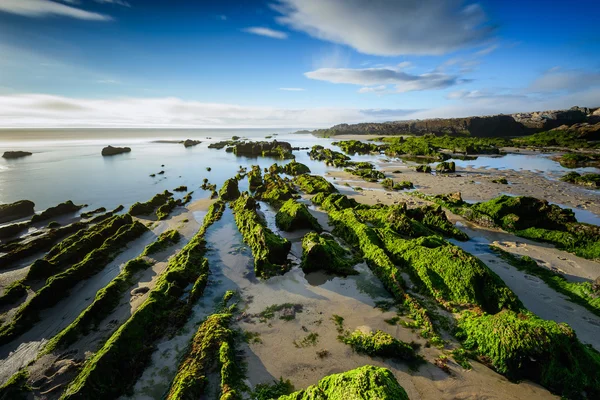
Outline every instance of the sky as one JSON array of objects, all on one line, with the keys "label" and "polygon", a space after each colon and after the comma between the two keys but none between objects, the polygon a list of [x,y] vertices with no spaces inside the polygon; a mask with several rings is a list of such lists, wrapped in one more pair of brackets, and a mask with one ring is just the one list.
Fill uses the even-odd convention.
[{"label": "sky", "polygon": [[346,123],[486,115],[600,105],[600,2],[593,0],[566,1],[446,0],[192,0],[0,0],[0,128],[89,127],[207,128],[266,127],[316,128]]}]

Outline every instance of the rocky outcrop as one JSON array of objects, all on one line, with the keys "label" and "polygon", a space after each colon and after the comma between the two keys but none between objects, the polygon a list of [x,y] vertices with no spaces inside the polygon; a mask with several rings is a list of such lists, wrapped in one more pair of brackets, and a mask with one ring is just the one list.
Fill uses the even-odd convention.
[{"label": "rocky outcrop", "polygon": [[74,204],[71,200],[67,200],[66,202],[58,204],[57,206],[51,207],[43,211],[42,213],[34,215],[31,220],[32,223],[48,220],[55,217],[67,214],[71,214],[76,212],[85,206],[83,205],[78,205]]},{"label": "rocky outcrop", "polygon": [[29,156],[33,154],[31,152],[21,151],[7,151],[3,153],[2,157],[6,159],[14,159]]},{"label": "rocky outcrop", "polygon": [[0,223],[8,222],[34,214],[34,208],[35,204],[31,201],[27,200],[21,200],[13,203],[0,205]]},{"label": "rocky outcrop", "polygon": [[195,146],[201,143],[202,142],[198,140],[187,139],[184,141],[183,142],[185,148]]},{"label": "rocky outcrop", "polygon": [[380,123],[340,124],[328,129],[315,130],[313,134],[330,136],[346,134],[404,135],[402,134],[422,135],[428,133],[439,135],[450,134],[448,135],[467,134],[477,137],[488,137],[521,136],[549,130],[563,126],[570,127],[581,123],[580,129],[587,129],[588,125],[600,122],[599,108],[591,108],[574,107],[568,110],[562,110],[546,111],[477,117],[416,120],[397,121]]},{"label": "rocky outcrop", "polygon": [[102,149],[102,156],[110,156],[125,153],[131,152],[131,148],[127,147],[114,147],[110,145]]}]

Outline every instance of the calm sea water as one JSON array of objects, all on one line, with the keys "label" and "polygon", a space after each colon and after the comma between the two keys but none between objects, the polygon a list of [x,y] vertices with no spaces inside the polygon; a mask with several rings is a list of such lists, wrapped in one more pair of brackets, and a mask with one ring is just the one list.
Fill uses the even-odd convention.
[{"label": "calm sea water", "polygon": [[[198,189],[205,177],[220,187],[224,180],[235,175],[241,165],[247,167],[256,163],[265,169],[275,162],[282,164],[289,162],[274,159],[238,157],[223,150],[207,149],[210,143],[228,139],[235,135],[252,140],[266,140],[265,136],[275,135],[273,139],[290,142],[294,147],[310,147],[317,143],[334,149],[331,143],[336,139],[318,138],[308,134],[291,134],[296,130],[268,129],[206,129],[184,130],[112,129],[68,129],[64,130],[0,130],[0,153],[10,150],[23,150],[33,152],[32,156],[14,160],[0,159],[0,204],[26,199],[36,202],[36,211],[40,211],[69,199],[78,204],[88,204],[90,209],[102,206],[111,209],[121,204],[127,207],[137,201],[146,201],[157,193],[184,185],[194,192],[194,200],[208,197],[209,193]],[[457,161],[457,165],[520,170],[538,170],[554,178],[569,171],[546,156],[510,154],[504,157],[482,157],[473,161]],[[294,152],[296,160],[307,165],[314,174],[324,175],[327,171],[336,169],[309,159],[306,150]],[[105,145],[128,146],[132,148],[132,152],[110,157],[101,157],[101,150]],[[201,144],[186,149],[182,144],[156,143],[157,140],[184,140],[188,138],[202,140]],[[356,160],[367,161],[377,161],[388,157],[368,155],[351,157]],[[166,171],[164,175],[148,176],[162,170]],[[240,185],[243,190],[247,184],[244,180]]]}]

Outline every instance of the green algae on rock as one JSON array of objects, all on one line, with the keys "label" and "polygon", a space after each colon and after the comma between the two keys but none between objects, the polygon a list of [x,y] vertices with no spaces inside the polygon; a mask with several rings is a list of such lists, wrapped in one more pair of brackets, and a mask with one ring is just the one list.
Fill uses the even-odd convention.
[{"label": "green algae on rock", "polygon": [[292,159],[296,157],[292,153],[292,147],[290,143],[273,140],[274,141],[242,142],[238,142],[233,145],[233,153],[239,156],[243,155],[248,156],[253,156],[274,157],[284,159]]},{"label": "green algae on rock", "polygon": [[328,194],[324,192],[320,192],[311,198],[312,202],[327,211],[338,211],[347,208],[360,208],[361,205],[355,199],[347,197],[348,196],[338,193],[334,193]]},{"label": "green algae on rock", "polygon": [[178,230],[173,229],[160,233],[157,240],[146,247],[141,256],[149,256],[159,252],[179,242],[181,235]]},{"label": "green algae on rock", "polygon": [[541,319],[529,312],[521,313],[505,310],[494,315],[480,314],[465,311],[459,320],[459,332],[458,337],[463,339],[465,348],[475,353],[486,363],[502,374],[513,380],[529,379],[562,396],[573,399],[596,398],[600,397],[600,354],[588,345],[584,345],[578,340],[574,331],[567,325]]},{"label": "green algae on rock", "polygon": [[356,352],[366,354],[372,357],[392,358],[395,359],[416,362],[423,360],[416,352],[419,346],[418,344],[411,344],[403,342],[380,330],[373,332],[367,333],[357,330],[339,336],[340,341],[352,347]]},{"label": "green algae on rock", "polygon": [[576,172],[570,172],[564,176],[560,180],[562,181],[593,188],[597,188],[600,187],[600,174],[591,173],[587,173],[582,175]]},{"label": "green algae on rock", "polygon": [[347,372],[330,375],[320,380],[317,384],[289,395],[285,395],[278,398],[278,400],[374,400],[408,400],[407,394],[397,381],[392,372],[387,369],[368,365]]},{"label": "green algae on rock", "polygon": [[305,174],[294,177],[294,183],[300,187],[303,191],[309,194],[315,194],[320,192],[329,193],[333,193],[338,191],[331,183],[321,176]]},{"label": "green algae on rock", "polygon": [[456,168],[455,162],[454,161],[450,162],[445,161],[440,163],[436,166],[436,172],[441,173],[450,173],[455,172]]},{"label": "green algae on rock", "polygon": [[266,225],[265,221],[258,215],[257,210],[258,205],[253,197],[244,194],[232,203],[232,207],[236,224],[245,241],[251,248],[254,259],[254,268],[256,276],[266,279],[273,276],[282,274],[288,271],[290,267],[287,258],[289,252],[291,248],[291,243],[286,239],[272,232]]},{"label": "green algae on rock", "polygon": [[312,229],[318,232],[322,232],[322,227],[309,211],[306,205],[298,202],[293,199],[290,199],[285,202],[276,214],[275,219],[277,227],[285,231],[292,231],[298,229]]},{"label": "green algae on rock", "polygon": [[[155,288],[149,292],[147,299],[134,313],[104,344],[88,361],[81,372],[70,384],[61,399],[90,399],[115,398],[125,393],[128,388],[132,386],[151,356],[155,342],[164,336],[168,330],[176,329],[184,324],[188,317],[192,306],[202,293],[207,284],[209,272],[208,261],[204,257],[206,244],[204,237],[206,229],[222,216],[225,206],[224,202],[218,201],[211,205],[201,228],[182,250],[169,260],[167,267],[157,280]],[[190,285],[194,285],[187,296],[183,296]]]},{"label": "green algae on rock", "polygon": [[8,204],[0,204],[0,223],[8,222],[25,217],[29,216],[34,214],[34,202],[27,200],[21,200],[16,202]]},{"label": "green algae on rock", "polygon": [[222,200],[227,201],[231,201],[236,199],[240,196],[240,192],[238,186],[238,182],[235,178],[230,178],[225,181],[223,185],[219,191],[219,196]]},{"label": "green algae on rock", "polygon": [[422,164],[415,167],[415,171],[418,172],[427,173],[431,173],[432,171],[432,170],[431,166],[423,164]]},{"label": "green algae on rock", "polygon": [[338,146],[346,153],[351,155],[358,154],[367,154],[372,153],[379,152],[388,146],[380,146],[373,143],[363,142],[356,140],[348,140],[346,141],[333,142],[332,145]]},{"label": "green algae on rock", "polygon": [[255,195],[256,199],[264,201],[275,207],[279,207],[284,202],[295,197],[296,196],[296,192],[287,178],[285,180],[275,173],[270,173],[264,175],[264,181],[262,185],[256,189]]},{"label": "green algae on rock", "polygon": [[132,205],[129,210],[128,213],[134,216],[145,215],[149,215],[153,213],[155,209],[161,206],[166,203],[173,194],[166,190],[164,192],[156,195],[148,201],[143,203],[137,202]]},{"label": "green algae on rock", "polygon": [[320,145],[314,145],[309,153],[310,158],[314,160],[321,161],[325,161],[326,165],[330,165],[338,167],[344,167],[351,158],[342,153],[331,150]]},{"label": "green algae on rock", "polygon": [[303,237],[302,244],[303,253],[301,267],[305,273],[321,270],[331,273],[345,276],[359,274],[353,267],[357,262],[348,251],[341,247],[331,235],[327,234],[319,234],[315,232],[310,232]]},{"label": "green algae on rock", "polygon": [[100,271],[131,241],[139,237],[148,230],[144,225],[136,221],[131,224],[120,227],[116,234],[105,241],[102,246],[93,250],[81,261],[62,272],[48,279],[45,286],[38,290],[36,294],[18,309],[11,321],[0,327],[0,343],[7,343],[18,335],[28,330],[39,318],[39,312],[52,306],[68,295],[69,291],[80,281],[88,278]]},{"label": "green algae on rock", "polygon": [[260,166],[256,165],[253,165],[251,170],[249,171],[247,175],[249,183],[249,186],[250,190],[254,190],[258,187],[261,186],[263,181],[262,174]]},{"label": "green algae on rock", "polygon": [[31,222],[34,223],[51,219],[58,216],[74,213],[80,210],[85,205],[76,205],[70,200],[67,201],[56,206],[48,208],[41,213],[32,216]]},{"label": "green algae on rock", "polygon": [[388,252],[403,269],[410,272],[412,282],[439,302],[450,307],[458,306],[465,307],[477,306],[489,313],[496,313],[505,308],[517,311],[523,307],[516,295],[509,289],[499,277],[477,258],[458,247],[449,243],[438,237],[428,236],[410,240],[405,240],[389,230],[380,230],[378,233]]}]

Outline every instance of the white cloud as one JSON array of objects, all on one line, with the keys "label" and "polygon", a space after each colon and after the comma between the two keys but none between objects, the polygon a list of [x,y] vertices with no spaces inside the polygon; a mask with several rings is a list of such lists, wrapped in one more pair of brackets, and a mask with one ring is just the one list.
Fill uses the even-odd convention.
[{"label": "white cloud", "polygon": [[0,0],[0,12],[5,12],[28,17],[35,17],[37,18],[51,16],[61,16],[85,20],[108,21],[113,19],[110,16],[94,12],[87,11],[74,7],[48,0]]},{"label": "white cloud", "polygon": [[305,91],[305,89],[303,88],[295,88],[291,87],[293,88],[279,88],[279,90],[286,91]]},{"label": "white cloud", "polygon": [[476,56],[484,56],[489,54],[499,48],[500,47],[496,44],[494,44],[480,50],[475,53]]},{"label": "white cloud", "polygon": [[282,14],[277,21],[299,31],[304,32],[316,38],[350,46],[362,53],[375,55],[392,56],[408,54],[425,55],[438,55],[481,43],[492,35],[493,29],[486,25],[486,15],[478,4],[467,4],[462,0],[279,0],[275,0],[274,9]]},{"label": "white cloud", "polygon": [[131,6],[127,1],[121,0],[93,0],[98,3],[109,4],[113,4],[122,6],[127,7],[131,7]]},{"label": "white cloud", "polygon": [[437,89],[441,89],[465,82],[465,80],[447,74],[435,72],[418,75],[409,74],[394,67],[353,69],[345,68],[323,68],[308,72],[304,74],[307,78],[337,83],[352,84],[366,86],[394,84],[397,92],[402,92]]},{"label": "white cloud", "polygon": [[358,93],[379,93],[384,92],[387,90],[387,86],[383,85],[381,85],[379,86],[363,87],[358,90]]},{"label": "white cloud", "polygon": [[401,63],[397,64],[397,67],[401,69],[408,69],[413,67],[413,65],[412,63],[408,61],[403,61],[405,62],[399,62]]},{"label": "white cloud", "polygon": [[327,107],[300,109],[195,102],[172,97],[164,98],[135,98],[93,99],[74,98],[37,94],[20,94],[18,95],[0,95],[0,128],[31,127],[45,128],[58,127],[142,127],[199,128],[224,127],[232,128],[254,127],[326,127],[340,123],[355,123],[367,121],[378,121],[401,118],[415,111],[398,109],[384,110]]},{"label": "white cloud", "polygon": [[529,90],[532,92],[557,92],[561,91],[572,92],[583,90],[590,87],[600,85],[600,71],[567,70],[563,70],[558,67],[554,67],[543,74],[530,85]]},{"label": "white cloud", "polygon": [[261,27],[249,27],[242,30],[245,32],[254,34],[267,37],[278,39],[285,39],[288,37],[286,33],[281,31],[274,30],[269,28]]}]

